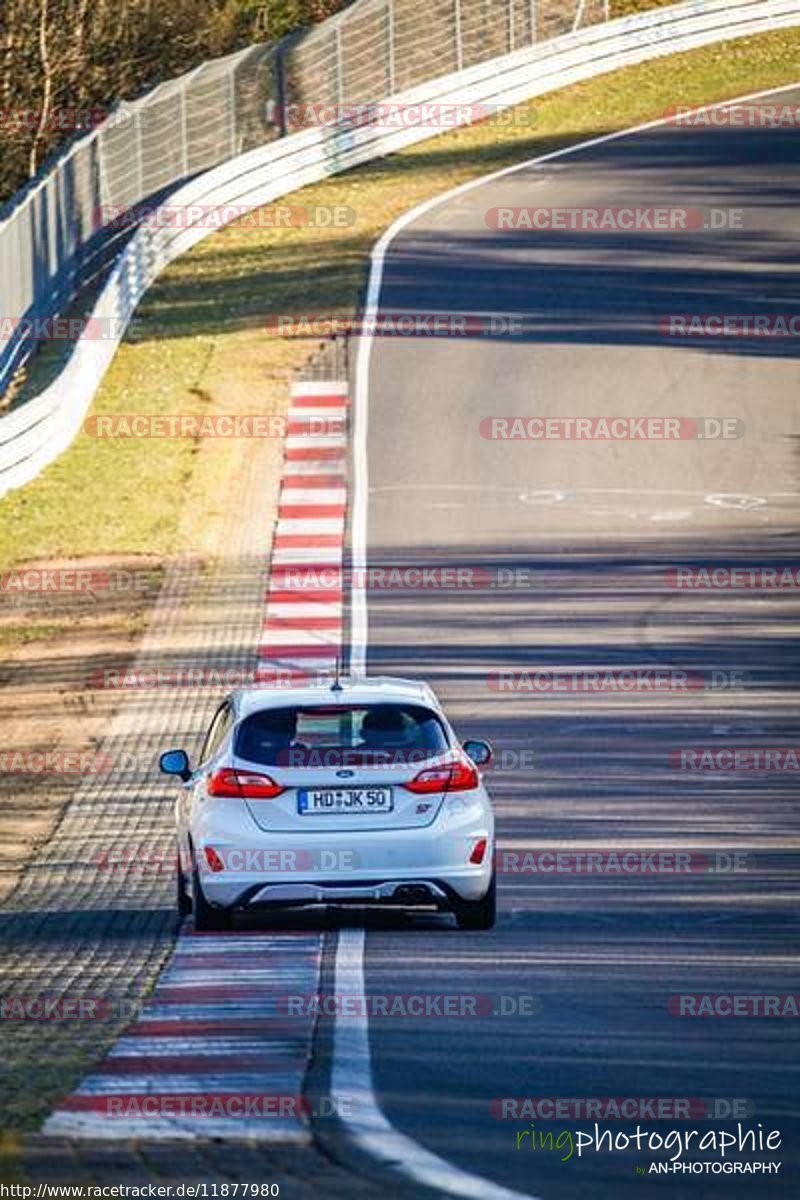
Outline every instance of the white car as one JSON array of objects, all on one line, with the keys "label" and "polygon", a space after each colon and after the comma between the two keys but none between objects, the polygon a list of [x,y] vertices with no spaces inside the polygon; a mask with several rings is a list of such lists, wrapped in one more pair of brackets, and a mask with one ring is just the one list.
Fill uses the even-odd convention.
[{"label": "white car", "polygon": [[454,913],[461,929],[491,929],[496,909],[493,811],[478,768],[491,759],[491,746],[481,741],[458,742],[434,694],[426,684],[397,678],[344,679],[284,690],[245,689],[229,695],[213,717],[197,764],[193,769],[184,750],[173,750],[161,755],[160,768],[184,782],[176,806],[178,844],[178,905],[183,916],[192,911],[196,930],[227,929],[235,912],[302,905],[389,905],[405,908],[431,907]]}]

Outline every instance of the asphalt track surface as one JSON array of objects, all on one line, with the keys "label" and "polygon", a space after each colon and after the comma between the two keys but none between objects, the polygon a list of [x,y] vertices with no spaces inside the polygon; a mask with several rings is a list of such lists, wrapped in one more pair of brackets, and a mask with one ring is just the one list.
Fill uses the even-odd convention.
[{"label": "asphalt track surface", "polygon": [[[798,1022],[789,1018],[676,1018],[667,1005],[674,993],[790,993],[797,990],[798,917],[796,771],[693,773],[670,768],[670,751],[683,746],[763,747],[796,744],[797,603],[791,594],[754,590],[677,592],[665,574],[674,565],[797,564],[797,340],[667,339],[657,319],[670,313],[786,313],[799,310],[800,136],[793,130],[658,127],[507,174],[437,205],[405,228],[387,249],[381,312],[516,315],[526,330],[517,337],[376,338],[369,368],[368,553],[370,564],[458,565],[516,572],[518,586],[368,591],[368,671],[425,677],[437,689],[462,736],[487,736],[504,760],[489,778],[497,808],[499,850],[742,852],[740,872],[614,876],[501,872],[498,922],[493,933],[468,934],[433,916],[366,931],[367,994],[408,993],[530,996],[525,1014],[370,1021],[376,1097],[395,1128],[466,1171],[547,1200],[637,1197],[652,1180],[635,1172],[666,1156],[636,1149],[579,1155],[515,1144],[531,1120],[497,1120],[489,1107],[496,1097],[689,1098],[748,1102],[745,1127],[781,1130],[781,1151],[740,1157],[782,1163],[779,1176],[676,1174],[658,1177],[660,1195],[679,1198],[798,1195]],[[736,417],[745,435],[728,441],[490,441],[479,434],[481,419],[500,415]],[[737,209],[741,227],[653,233],[500,231],[487,227],[486,212],[497,206],[578,207],[631,205]],[[650,667],[744,672],[745,686],[680,694],[500,694],[488,685],[494,671]],[[735,1120],[643,1120],[642,1129],[735,1129]],[[535,1120],[536,1131],[593,1130],[592,1119]],[[602,1121],[601,1129],[632,1133],[637,1120]]]}]

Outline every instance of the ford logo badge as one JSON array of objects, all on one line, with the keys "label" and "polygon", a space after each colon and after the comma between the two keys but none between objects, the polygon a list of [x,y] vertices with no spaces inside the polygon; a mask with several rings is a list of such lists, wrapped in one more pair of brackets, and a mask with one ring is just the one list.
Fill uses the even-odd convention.
[{"label": "ford logo badge", "polygon": [[342,778],[350,778],[354,776],[354,771],[350,770],[340,770],[336,772],[337,777]]}]

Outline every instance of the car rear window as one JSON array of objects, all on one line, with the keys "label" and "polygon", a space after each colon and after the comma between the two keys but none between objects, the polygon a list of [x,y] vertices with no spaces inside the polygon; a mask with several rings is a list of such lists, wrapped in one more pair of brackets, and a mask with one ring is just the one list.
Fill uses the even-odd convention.
[{"label": "car rear window", "polygon": [[448,739],[439,717],[430,709],[417,705],[375,704],[356,706],[326,706],[270,708],[250,715],[239,725],[234,744],[234,754],[250,762],[270,766],[336,766],[344,764],[371,765],[411,764],[437,757],[448,749]]}]

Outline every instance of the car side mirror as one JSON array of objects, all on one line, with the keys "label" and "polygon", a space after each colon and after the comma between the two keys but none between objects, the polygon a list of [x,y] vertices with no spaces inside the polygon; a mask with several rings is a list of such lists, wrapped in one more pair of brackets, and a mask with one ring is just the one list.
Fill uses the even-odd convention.
[{"label": "car side mirror", "polygon": [[493,752],[491,746],[487,741],[477,740],[468,740],[463,743],[463,749],[475,765],[480,766],[486,765],[491,761]]},{"label": "car side mirror", "polygon": [[166,774],[179,776],[185,782],[191,778],[192,773],[189,762],[188,756],[183,749],[173,749],[162,754],[159,760],[159,766],[161,771]]}]

